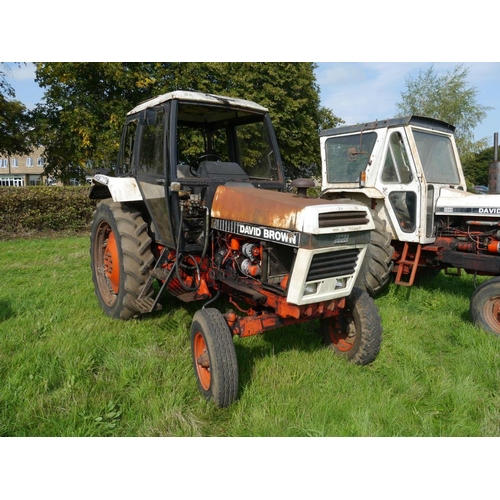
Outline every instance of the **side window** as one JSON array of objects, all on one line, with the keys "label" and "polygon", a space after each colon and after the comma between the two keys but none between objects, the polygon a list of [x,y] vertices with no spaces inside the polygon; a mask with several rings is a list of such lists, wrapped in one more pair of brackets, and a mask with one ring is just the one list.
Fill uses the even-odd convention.
[{"label": "side window", "polygon": [[136,132],[137,128],[137,121],[130,121],[126,126],[125,134],[123,138],[122,148],[120,154],[118,162],[118,172],[121,174],[127,174],[131,172],[132,168],[132,163],[135,139]]},{"label": "side window", "polygon": [[141,172],[154,175],[163,175],[163,153],[164,111],[159,111],[155,113],[149,113],[148,120],[141,125],[141,143],[139,153],[138,168],[138,172]]},{"label": "side window", "polygon": [[390,137],[386,158],[381,178],[383,182],[405,184],[411,182],[412,178],[408,158],[400,132],[394,132]]},{"label": "side window", "polygon": [[415,230],[416,220],[416,211],[417,205],[415,192],[409,191],[394,191],[389,194],[389,199],[401,229],[405,232],[412,232]]}]

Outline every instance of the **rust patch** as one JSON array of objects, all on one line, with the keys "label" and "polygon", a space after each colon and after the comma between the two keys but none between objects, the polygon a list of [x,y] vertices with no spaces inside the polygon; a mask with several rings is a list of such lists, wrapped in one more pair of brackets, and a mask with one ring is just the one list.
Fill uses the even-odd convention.
[{"label": "rust patch", "polygon": [[283,229],[296,230],[297,214],[306,207],[313,205],[324,205],[326,201],[318,199],[299,198],[293,194],[254,188],[226,186],[219,186],[214,197],[212,207],[212,216],[216,218],[225,219]]}]

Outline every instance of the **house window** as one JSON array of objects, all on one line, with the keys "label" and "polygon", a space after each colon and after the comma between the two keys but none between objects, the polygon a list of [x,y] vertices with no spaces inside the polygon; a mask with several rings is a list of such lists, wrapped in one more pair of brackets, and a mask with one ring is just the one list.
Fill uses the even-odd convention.
[{"label": "house window", "polygon": [[0,186],[23,186],[24,184],[24,177],[21,176],[17,177],[8,177],[0,176]]},{"label": "house window", "polygon": [[29,167],[33,167],[33,159],[31,158],[26,158],[26,166]]},{"label": "house window", "polygon": [[0,168],[6,168],[7,166],[7,159],[0,159]]},{"label": "house window", "polygon": [[40,158],[37,158],[37,166],[39,167],[43,167],[44,165],[44,159],[42,157],[38,157]]},{"label": "house window", "polygon": [[19,162],[17,158],[15,158],[11,160],[11,164],[13,168],[18,168],[19,164]]},{"label": "house window", "polygon": [[29,185],[32,186],[37,186],[42,184],[42,179],[41,175],[29,175]]}]

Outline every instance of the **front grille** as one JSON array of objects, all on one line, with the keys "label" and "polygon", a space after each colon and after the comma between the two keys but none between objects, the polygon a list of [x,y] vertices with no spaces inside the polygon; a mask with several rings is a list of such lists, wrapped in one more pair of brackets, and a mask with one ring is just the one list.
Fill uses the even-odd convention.
[{"label": "front grille", "polygon": [[318,220],[319,228],[323,228],[354,225],[362,225],[367,224],[369,220],[365,211],[361,211],[339,211],[323,213],[318,214]]},{"label": "front grille", "polygon": [[322,253],[314,255],[310,266],[306,281],[311,281],[336,277],[340,276],[351,275],[354,273],[358,258],[359,250],[354,248],[352,249]]}]

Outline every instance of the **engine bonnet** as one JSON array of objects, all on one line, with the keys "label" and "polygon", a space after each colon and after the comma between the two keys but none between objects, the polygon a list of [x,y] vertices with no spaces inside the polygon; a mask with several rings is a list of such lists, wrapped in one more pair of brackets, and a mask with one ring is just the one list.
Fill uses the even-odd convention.
[{"label": "engine bonnet", "polygon": [[456,215],[465,215],[478,214],[482,216],[487,216],[496,217],[500,216],[500,195],[485,195],[475,194],[455,189],[443,188],[437,201],[436,206],[436,214],[441,215],[451,214]]},{"label": "engine bonnet", "polygon": [[[340,218],[344,216],[350,219],[349,226],[350,231],[373,229],[374,225],[366,207],[350,203],[348,204],[336,201],[330,201],[314,198],[302,198],[292,194],[249,187],[223,185],[218,187],[213,200],[211,212],[212,217],[221,219],[294,231],[299,231],[312,233],[335,232],[336,228],[330,227],[320,227],[319,220],[319,214],[329,214],[333,213]],[[338,227],[338,231],[345,231],[347,227]]]}]

